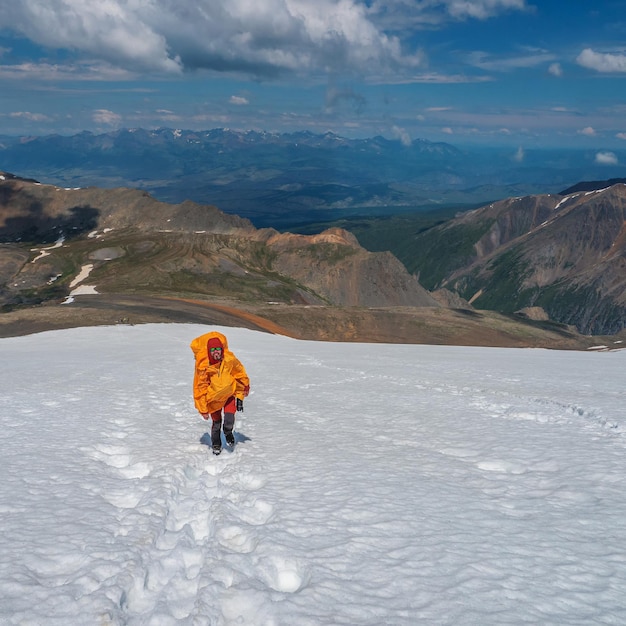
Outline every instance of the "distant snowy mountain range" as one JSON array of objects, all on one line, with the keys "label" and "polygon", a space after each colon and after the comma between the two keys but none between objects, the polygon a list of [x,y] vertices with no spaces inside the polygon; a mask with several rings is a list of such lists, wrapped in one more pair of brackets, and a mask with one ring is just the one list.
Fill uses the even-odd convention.
[{"label": "distant snowy mountain range", "polygon": [[622,176],[626,153],[596,162],[598,150],[461,149],[449,144],[416,140],[405,143],[380,137],[352,140],[329,132],[323,135],[304,132],[286,134],[218,129],[203,131],[126,129],[97,135],[85,132],[72,136],[0,137],[0,169],[65,187],[131,187],[145,190],[165,202],[193,201],[216,205],[226,212],[249,218],[256,226],[271,226],[279,229],[310,222],[325,221],[353,215],[386,215],[452,205],[466,208],[514,196],[557,192],[583,180],[605,179]]}]

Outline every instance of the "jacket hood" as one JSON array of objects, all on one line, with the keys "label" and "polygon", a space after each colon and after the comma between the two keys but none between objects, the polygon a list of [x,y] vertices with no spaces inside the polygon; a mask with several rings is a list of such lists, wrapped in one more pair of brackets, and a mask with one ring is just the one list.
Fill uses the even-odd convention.
[{"label": "jacket hood", "polygon": [[228,349],[228,342],[226,336],[217,331],[212,331],[195,338],[190,345],[196,359],[206,358],[210,361],[207,347],[210,339],[217,339],[222,344],[224,355]]}]

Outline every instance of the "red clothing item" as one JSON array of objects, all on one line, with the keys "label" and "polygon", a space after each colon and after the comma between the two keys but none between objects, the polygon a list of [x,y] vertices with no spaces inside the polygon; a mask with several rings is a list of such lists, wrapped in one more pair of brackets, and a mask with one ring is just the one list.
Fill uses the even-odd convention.
[{"label": "red clothing item", "polygon": [[[223,413],[236,413],[236,400],[235,396],[231,396],[223,408]],[[222,409],[209,414],[213,422],[219,422],[222,418]]]},{"label": "red clothing item", "polygon": [[[214,336],[209,339],[207,343],[207,353],[210,365],[214,365],[219,364],[223,357],[224,347],[222,343],[218,337]],[[216,354],[212,351],[216,349],[220,349],[219,358],[215,358]]]}]

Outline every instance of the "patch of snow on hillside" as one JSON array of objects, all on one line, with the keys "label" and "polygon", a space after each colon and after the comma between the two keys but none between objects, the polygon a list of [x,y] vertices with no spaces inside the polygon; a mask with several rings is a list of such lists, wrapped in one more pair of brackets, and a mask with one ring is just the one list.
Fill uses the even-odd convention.
[{"label": "patch of snow on hillside", "polygon": [[82,267],[80,273],[73,279],[69,286],[70,289],[76,286],[85,280],[89,275],[93,269],[93,264],[87,264]]},{"label": "patch of snow on hillside", "polygon": [[70,297],[81,295],[88,295],[99,294],[95,286],[89,285],[80,285],[70,293]]},{"label": "patch of snow on hillside", "polygon": [[105,234],[112,231],[114,229],[110,228],[104,228],[101,234],[98,230],[91,231],[88,235],[88,238],[99,238],[103,236]]},{"label": "patch of snow on hillside", "polygon": [[[39,255],[32,260],[31,263],[35,263],[38,260],[46,256],[49,256],[49,250],[58,249],[56,248],[62,247],[65,240],[65,238],[61,237],[51,246],[45,247],[40,249]],[[31,249],[31,251],[35,251],[38,249]]]},{"label": "patch of snow on hillside", "polygon": [[79,295],[97,294],[98,293],[95,286],[87,285],[80,285],[90,274],[93,269],[93,264],[87,264],[82,267],[80,273],[73,279],[69,286],[71,290],[69,294],[61,304],[70,304],[74,302],[74,296]]}]

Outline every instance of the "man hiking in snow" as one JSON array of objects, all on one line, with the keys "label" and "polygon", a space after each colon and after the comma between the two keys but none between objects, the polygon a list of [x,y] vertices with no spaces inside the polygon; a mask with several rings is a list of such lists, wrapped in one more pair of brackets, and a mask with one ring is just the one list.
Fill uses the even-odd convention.
[{"label": "man hiking in snow", "polygon": [[243,399],[249,394],[250,382],[244,367],[234,354],[229,350],[226,337],[217,331],[213,331],[196,338],[190,344],[195,357],[195,369],[193,386],[194,404],[204,420],[212,419],[211,440],[213,454],[220,454],[222,447],[221,440],[222,418],[223,411],[223,429],[226,442],[232,448],[235,443],[234,430],[235,411],[243,411]]}]

